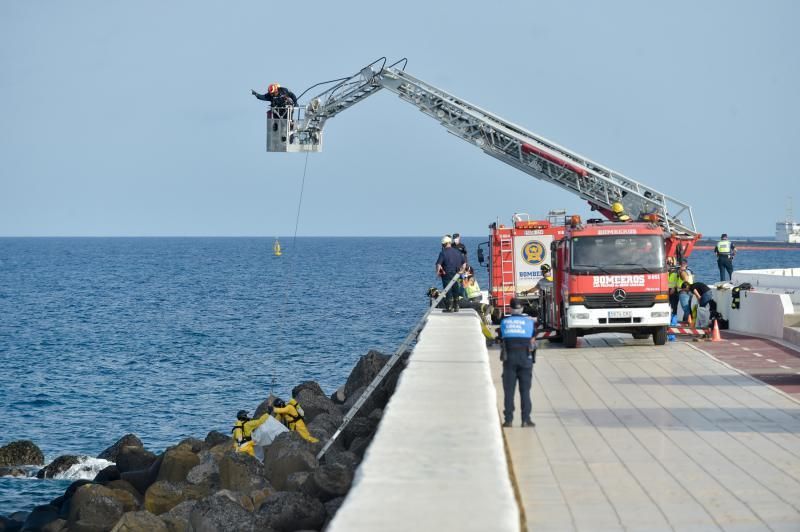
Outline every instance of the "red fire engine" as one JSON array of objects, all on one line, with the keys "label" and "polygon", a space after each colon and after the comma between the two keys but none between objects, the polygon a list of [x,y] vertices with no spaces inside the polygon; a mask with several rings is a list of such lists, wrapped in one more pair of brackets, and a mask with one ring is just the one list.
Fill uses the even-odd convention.
[{"label": "red fire engine", "polygon": [[[490,240],[479,247],[479,262],[485,263],[484,245],[489,244],[490,302],[495,309],[493,316],[495,323],[509,312],[510,300],[515,297],[526,301],[526,312],[539,318],[539,330],[541,335],[555,341],[563,340],[568,347],[576,347],[578,337],[588,334],[611,331],[632,333],[636,338],[645,338],[652,335],[655,343],[661,346],[665,341],[670,318],[666,256],[689,256],[695,239],[667,233],[655,217],[643,222],[625,223],[591,219],[584,224],[578,216],[564,216],[564,211],[550,211],[547,220],[529,220],[527,215],[515,215],[511,227],[495,223],[490,226]],[[544,263],[552,267],[553,283],[543,282],[541,267]]]},{"label": "red fire engine", "polygon": [[543,283],[540,287],[540,327],[556,331],[567,347],[576,347],[578,336],[609,331],[632,333],[637,339],[652,335],[655,345],[664,345],[671,316],[668,292],[668,273],[665,262],[668,247],[665,243],[663,228],[653,223],[624,223],[593,220],[583,224],[577,216],[573,216],[565,228],[564,237],[553,244],[553,283]]}]

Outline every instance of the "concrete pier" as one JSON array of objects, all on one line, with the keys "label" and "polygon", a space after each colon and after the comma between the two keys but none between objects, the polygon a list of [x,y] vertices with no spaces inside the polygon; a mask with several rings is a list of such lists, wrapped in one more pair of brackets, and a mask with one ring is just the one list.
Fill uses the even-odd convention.
[{"label": "concrete pier", "polygon": [[408,364],[386,409],[378,431],[359,468],[350,492],[328,529],[335,532],[370,531],[511,531],[520,529],[520,514],[512,488],[495,401],[495,393],[485,344],[477,315],[471,310],[454,314],[432,313],[421,335]]}]

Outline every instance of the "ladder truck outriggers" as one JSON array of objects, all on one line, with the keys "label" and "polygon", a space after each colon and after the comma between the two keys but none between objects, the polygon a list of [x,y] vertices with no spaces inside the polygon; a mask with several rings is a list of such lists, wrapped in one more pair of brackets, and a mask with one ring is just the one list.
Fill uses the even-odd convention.
[{"label": "ladder truck outriggers", "polygon": [[508,313],[511,298],[532,292],[539,280],[538,265],[552,263],[555,276],[553,287],[538,291],[534,312],[566,345],[575,346],[577,336],[605,330],[631,331],[635,336],[653,335],[656,344],[664,343],[670,318],[665,257],[686,258],[701,235],[697,232],[691,206],[583,156],[406,73],[406,58],[388,65],[386,58],[380,58],[311,98],[308,104],[285,113],[267,114],[267,152],[318,152],[322,150],[323,131],[326,121],[384,88],[433,118],[454,135],[480,148],[483,152],[527,174],[560,187],[587,201],[592,209],[613,220],[612,206],[620,202],[634,223],[623,223],[596,219],[583,222],[577,217],[554,214],[542,222],[516,215],[511,228],[496,223],[490,226],[490,302],[502,316]]}]

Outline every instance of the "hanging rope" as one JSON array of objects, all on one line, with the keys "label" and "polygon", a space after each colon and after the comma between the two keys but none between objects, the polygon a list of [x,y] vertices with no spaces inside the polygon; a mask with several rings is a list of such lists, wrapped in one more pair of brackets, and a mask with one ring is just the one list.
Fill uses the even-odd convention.
[{"label": "hanging rope", "polygon": [[298,230],[301,208],[302,204],[307,167],[308,159],[310,152],[306,152],[306,154],[300,192],[298,205],[297,207],[296,220],[293,238],[293,247],[295,246],[296,238]]},{"label": "hanging rope", "polygon": [[[284,286],[283,295],[283,302],[279,316],[282,325],[287,323],[290,287],[289,276],[295,271],[294,264],[295,258],[297,254],[297,246],[296,242],[303,200],[305,183],[307,172],[309,152],[306,153],[296,214],[295,226],[291,246],[289,250],[289,263],[288,268],[284,268],[284,273],[283,282]],[[276,359],[271,361],[274,366],[279,358],[284,359],[286,354],[283,352],[284,340],[288,335],[281,331],[278,337]],[[274,369],[270,372],[271,377],[270,394],[274,393],[273,392],[275,381],[275,374]],[[277,383],[280,385],[280,378]]]}]

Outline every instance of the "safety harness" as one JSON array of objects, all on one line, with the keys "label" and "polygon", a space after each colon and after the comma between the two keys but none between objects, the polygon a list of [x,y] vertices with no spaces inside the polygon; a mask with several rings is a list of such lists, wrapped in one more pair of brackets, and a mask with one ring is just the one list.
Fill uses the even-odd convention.
[{"label": "safety harness", "polygon": [[300,420],[304,420],[304,412],[302,408],[296,401],[297,400],[292,399],[288,404],[294,407],[298,415],[295,416],[289,413],[283,414],[287,428],[293,429],[295,424]]},{"label": "safety harness", "polygon": [[240,422],[240,424],[235,425],[231,431],[233,435],[237,429],[241,429],[241,438],[236,441],[240,447],[242,444],[252,440],[251,436],[245,434],[244,422]]}]

